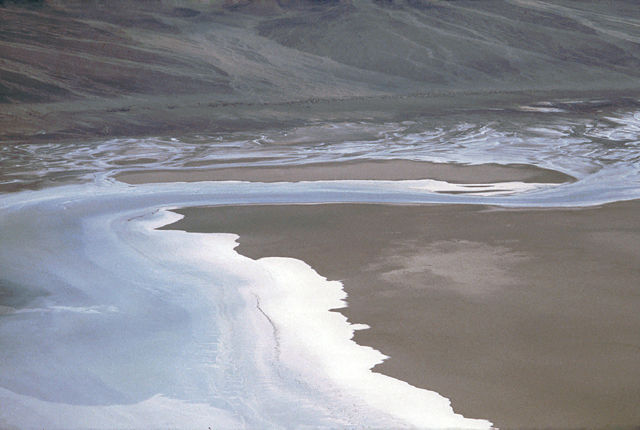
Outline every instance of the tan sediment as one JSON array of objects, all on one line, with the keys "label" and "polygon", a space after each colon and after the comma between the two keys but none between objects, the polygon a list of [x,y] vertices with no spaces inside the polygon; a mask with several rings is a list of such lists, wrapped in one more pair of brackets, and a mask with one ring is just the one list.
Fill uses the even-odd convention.
[{"label": "tan sediment", "polygon": [[599,428],[607,426],[633,426],[640,423],[640,338],[640,296],[638,290],[640,283],[640,200],[594,208],[522,210],[463,205],[421,206],[368,205],[254,206],[181,209],[186,218],[167,228],[209,232],[232,232],[240,235],[238,252],[253,258],[284,255],[306,261],[323,276],[344,281],[349,307],[341,311],[354,323],[367,323],[372,329],[355,332],[356,342],[373,347],[392,357],[374,370],[438,392],[451,399],[455,410],[469,417],[486,417],[502,428]]},{"label": "tan sediment", "polygon": [[196,169],[184,170],[152,170],[125,172],[116,176],[117,180],[131,184],[171,182],[220,181],[228,180],[266,182],[274,182],[285,181],[290,182],[324,180],[363,180],[367,179],[388,180],[434,179],[458,183],[488,183],[518,181],[526,182],[555,183],[570,182],[575,179],[563,173],[534,166],[514,164],[510,165],[485,164],[475,165],[466,165],[447,163],[438,163],[404,160],[385,160],[383,161],[357,161],[334,163],[316,163],[307,165]]}]

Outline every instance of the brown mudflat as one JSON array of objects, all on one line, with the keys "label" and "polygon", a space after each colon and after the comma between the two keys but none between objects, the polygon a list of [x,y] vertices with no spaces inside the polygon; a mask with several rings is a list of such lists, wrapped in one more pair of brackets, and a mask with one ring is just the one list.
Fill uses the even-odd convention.
[{"label": "brown mudflat", "polygon": [[554,183],[571,182],[574,178],[557,171],[526,165],[500,165],[494,164],[472,165],[463,165],[447,163],[437,163],[403,160],[386,160],[382,161],[361,161],[334,163],[317,163],[306,165],[284,166],[271,166],[236,168],[195,169],[187,170],[151,170],[126,172],[116,176],[118,180],[131,184],[170,182],[217,181],[230,180],[266,182],[285,181],[289,182],[327,180],[364,180],[369,179],[390,180],[434,179],[460,183],[480,183],[518,181],[527,182]]},{"label": "brown mudflat", "polygon": [[187,217],[167,228],[203,232],[233,232],[240,235],[238,252],[252,258],[286,256],[304,260],[326,278],[342,280],[348,295],[348,308],[341,310],[352,322],[369,324],[371,329],[356,332],[355,341],[373,347],[392,357],[374,370],[438,392],[451,399],[455,410],[465,416],[490,419],[500,428],[575,428],[632,427],[640,424],[640,263],[640,201],[633,201],[594,208],[570,209],[518,210],[466,205],[418,206],[366,205],[362,204],[189,208],[178,211]]}]

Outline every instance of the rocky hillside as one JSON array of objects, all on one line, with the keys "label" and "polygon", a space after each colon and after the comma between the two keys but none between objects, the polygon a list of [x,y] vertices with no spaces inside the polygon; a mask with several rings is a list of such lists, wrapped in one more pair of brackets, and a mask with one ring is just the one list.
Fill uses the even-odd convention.
[{"label": "rocky hillside", "polygon": [[[635,1],[448,0],[254,0],[199,1],[195,0],[23,1],[0,1],[0,107],[0,136],[29,136],[41,132],[46,135],[122,134],[116,125],[99,134],[90,117],[75,121],[60,117],[60,111],[82,115],[88,110],[136,114],[134,106],[147,105],[151,115],[204,101],[208,107],[248,104],[265,104],[320,100],[346,100],[351,98],[463,92],[498,92],[551,90],[598,91],[638,89],[640,81],[640,8]],[[134,132],[151,132],[155,127],[139,115]],[[42,119],[46,112],[53,113],[59,122]],[[177,115],[196,117],[206,114],[191,112]]]}]

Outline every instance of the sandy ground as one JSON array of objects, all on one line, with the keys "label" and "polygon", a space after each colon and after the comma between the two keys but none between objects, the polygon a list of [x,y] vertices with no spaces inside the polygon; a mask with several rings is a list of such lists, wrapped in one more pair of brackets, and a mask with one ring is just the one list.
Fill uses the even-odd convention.
[{"label": "sandy ground", "polygon": [[[488,122],[494,120],[497,114],[502,118],[532,116],[536,113],[524,113],[519,109],[523,105],[552,102],[552,107],[558,106],[579,117],[587,113],[596,114],[604,109],[636,109],[640,104],[640,89],[627,89],[622,91],[612,90],[586,91],[529,91],[495,92],[448,91],[402,96],[387,96],[296,99],[285,102],[255,102],[223,103],[214,95],[133,96],[129,97],[48,103],[34,103],[6,104],[0,112],[0,144],[102,139],[116,137],[173,136],[256,130],[279,130],[312,124],[336,122],[395,122],[427,117],[450,121],[452,116],[482,113]],[[601,103],[566,104],[572,100],[601,100]]]},{"label": "sandy ground", "polygon": [[537,183],[555,183],[572,182],[573,178],[560,172],[528,165],[500,165],[492,164],[470,165],[458,165],[447,163],[437,163],[400,160],[383,160],[379,161],[359,161],[336,163],[317,163],[305,165],[285,166],[276,166],[179,170],[151,170],[126,172],[116,176],[119,181],[131,184],[170,182],[216,181],[235,180],[261,182],[272,182],[285,181],[289,182],[327,180],[364,180],[368,179],[387,180],[435,179],[457,183],[487,183],[517,181]]},{"label": "sandy ground", "polygon": [[466,416],[490,418],[500,428],[599,428],[611,426],[637,426],[640,422],[640,312],[640,265],[640,201],[633,201],[594,208],[574,209],[517,210],[477,206],[308,205],[189,208],[178,211],[187,217],[169,228],[203,232],[233,232],[240,235],[238,252],[250,257],[285,256],[303,259],[328,279],[343,280],[350,306],[342,311],[352,322],[369,324],[372,329],[356,332],[356,342],[373,347],[392,357],[374,370],[444,394],[451,399],[455,409]]}]

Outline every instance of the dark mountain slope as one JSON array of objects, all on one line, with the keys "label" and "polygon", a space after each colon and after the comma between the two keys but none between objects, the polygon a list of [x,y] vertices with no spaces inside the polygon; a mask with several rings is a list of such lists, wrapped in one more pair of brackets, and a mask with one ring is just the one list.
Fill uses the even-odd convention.
[{"label": "dark mountain slope", "polygon": [[[46,1],[6,1],[0,4],[0,100],[5,114],[0,114],[0,136],[18,140],[38,133],[47,137],[153,133],[174,128],[203,129],[223,127],[228,118],[257,117],[263,113],[220,112],[230,106],[265,106],[281,103],[420,95],[552,90],[581,92],[634,91],[640,81],[640,9],[633,1],[592,2],[563,0],[552,2],[516,0],[491,1],[363,0],[255,0],[198,2],[189,0],[151,0],[71,1],[52,0]],[[328,118],[328,107],[317,118]],[[299,108],[284,116],[296,117]]]},{"label": "dark mountain slope", "polygon": [[[565,7],[549,6],[542,2],[506,1],[476,1],[446,2],[371,2],[361,1],[295,16],[270,20],[259,26],[260,34],[287,46],[360,68],[408,78],[428,88],[479,88],[516,89],[610,87],[621,85],[637,85],[640,74],[640,40],[638,36],[640,9],[630,7],[611,10],[604,14],[594,6],[590,9],[584,2],[567,3]],[[616,31],[615,27],[627,23],[625,31]],[[615,13],[625,13],[624,21]]]}]

